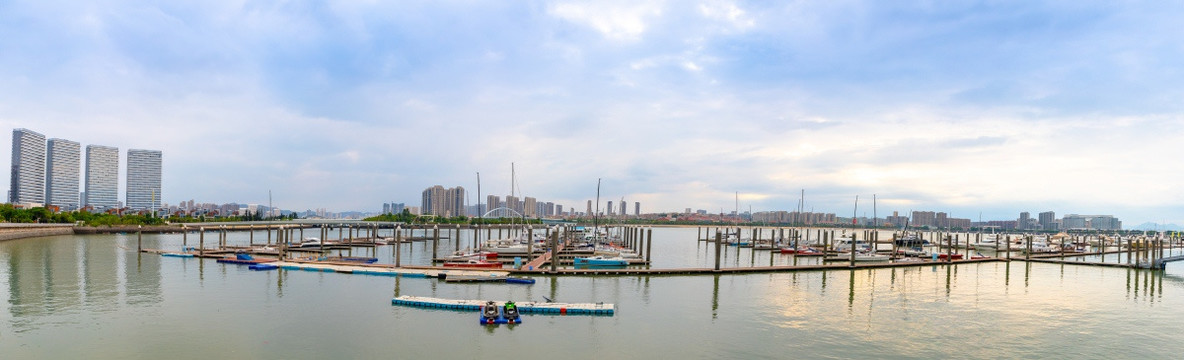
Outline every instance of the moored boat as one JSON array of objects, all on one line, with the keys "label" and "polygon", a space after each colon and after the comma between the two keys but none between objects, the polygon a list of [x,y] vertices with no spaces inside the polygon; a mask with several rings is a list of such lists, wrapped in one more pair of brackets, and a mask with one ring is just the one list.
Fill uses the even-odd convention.
[{"label": "moored boat", "polygon": [[466,261],[446,262],[441,266],[445,267],[472,268],[502,268],[502,264],[495,262],[489,262],[482,260],[471,259]]},{"label": "moored boat", "polygon": [[626,259],[617,257],[612,258],[601,256],[594,256],[590,257],[578,257],[574,258],[574,264],[578,266],[583,265],[608,266],[623,266],[628,265],[628,261]]}]

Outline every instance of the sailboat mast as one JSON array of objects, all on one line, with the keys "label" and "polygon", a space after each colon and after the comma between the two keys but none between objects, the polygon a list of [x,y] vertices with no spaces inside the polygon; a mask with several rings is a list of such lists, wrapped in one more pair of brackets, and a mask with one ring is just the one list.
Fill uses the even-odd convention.
[{"label": "sailboat mast", "polygon": [[857,225],[857,218],[858,198],[858,194],[855,199],[855,205],[853,211],[853,225]]},{"label": "sailboat mast", "polygon": [[596,195],[596,201],[595,210],[593,214],[594,223],[593,224],[593,238],[599,242],[598,235],[597,237],[598,227],[599,201],[601,181],[602,179],[598,178],[597,190]]},{"label": "sailboat mast", "polygon": [[[483,223],[483,214],[484,212],[481,205],[481,191],[480,176],[479,172],[476,172],[478,197],[478,203],[477,210],[479,218],[479,224]],[[478,236],[479,238],[479,231]]]}]

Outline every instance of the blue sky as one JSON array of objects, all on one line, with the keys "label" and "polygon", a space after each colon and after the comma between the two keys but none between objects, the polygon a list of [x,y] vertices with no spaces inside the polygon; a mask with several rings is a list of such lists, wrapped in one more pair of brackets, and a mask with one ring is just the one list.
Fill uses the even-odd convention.
[{"label": "blue sky", "polygon": [[942,210],[962,218],[1014,219],[1020,211],[1119,215],[1129,226],[1144,221],[1180,222],[1184,192],[1174,185],[1181,151],[1184,41],[1178,26],[1184,7],[1168,2],[924,2],[840,1],[750,2],[538,1],[514,2],[335,2],[177,1],[168,3],[4,1],[0,7],[0,125],[93,144],[164,151],[164,201],[265,203],[271,189],[279,206],[292,209],[377,210],[383,201],[417,203],[422,189],[438,184],[476,189],[475,172],[482,172],[482,193],[508,194],[512,161],[523,193],[581,209],[595,194],[596,178],[603,178],[602,198],[642,202],[644,211],[732,209],[737,191],[743,209],[792,209],[802,188],[809,208],[849,215],[853,198],[877,194],[879,211]]}]

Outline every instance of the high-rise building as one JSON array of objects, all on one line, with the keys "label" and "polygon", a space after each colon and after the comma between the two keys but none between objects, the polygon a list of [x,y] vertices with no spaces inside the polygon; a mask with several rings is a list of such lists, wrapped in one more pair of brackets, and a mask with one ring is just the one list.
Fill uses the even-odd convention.
[{"label": "high-rise building", "polygon": [[448,188],[446,189],[438,184],[423,191],[422,198],[422,213],[443,217],[462,216],[466,215],[465,206],[465,192],[463,187]]},{"label": "high-rise building", "polygon": [[634,203],[635,207],[635,216],[640,216],[640,202],[636,202]]},{"label": "high-rise building", "polygon": [[45,204],[46,176],[46,139],[44,135],[27,129],[19,128],[13,130],[13,137],[11,157],[11,177],[9,197],[9,202],[15,204],[32,204],[41,205]]},{"label": "high-rise building", "polygon": [[1080,229],[1107,230],[1122,230],[1122,223],[1118,219],[1110,215],[1087,215],[1067,214],[1062,220],[1062,228],[1067,230]]},{"label": "high-rise building", "polygon": [[607,215],[611,215],[610,216],[615,214],[614,209],[613,203],[612,201],[608,201],[607,204],[607,210],[606,208]]},{"label": "high-rise building", "polygon": [[1055,216],[1055,212],[1051,211],[1043,212],[1038,214],[1039,222],[1040,226],[1042,230],[1048,230],[1053,231],[1058,230],[1056,221]]},{"label": "high-rise building", "polygon": [[592,200],[588,200],[587,203],[587,209],[585,215],[586,216],[594,216],[592,215],[593,213]]},{"label": "high-rise building", "polygon": [[624,216],[627,215],[627,204],[623,199],[620,204],[620,215]]},{"label": "high-rise building", "polygon": [[157,150],[129,149],[127,153],[126,192],[126,206],[133,210],[156,210],[160,208],[161,198],[162,152]]},{"label": "high-rise building", "polygon": [[937,226],[936,221],[936,213],[929,211],[912,211],[912,226],[914,227]]},{"label": "high-rise building", "polygon": [[114,208],[118,207],[117,193],[119,158],[118,148],[98,145],[87,145],[86,151],[85,189],[86,195],[84,205],[98,209]]},{"label": "high-rise building", "polygon": [[508,217],[517,217],[523,215],[522,202],[518,197],[510,195],[506,195],[505,207],[510,210],[505,211]]},{"label": "high-rise building", "polygon": [[1021,212],[1019,217],[1017,221],[1017,228],[1023,230],[1028,228],[1029,221],[1030,217],[1030,212]]},{"label": "high-rise building", "polygon": [[491,216],[505,217],[505,210],[497,210],[503,206],[504,206],[501,202],[500,197],[496,195],[487,195],[487,201],[486,208],[489,209],[485,211],[496,210]]},{"label": "high-rise building", "polygon": [[78,142],[55,138],[48,140],[46,172],[46,204],[58,206],[63,210],[71,211],[79,208],[79,192],[81,161],[80,146]]},{"label": "high-rise building", "polygon": [[524,197],[524,202],[523,206],[524,210],[524,216],[529,217],[538,217],[537,208],[537,200],[532,197]]}]

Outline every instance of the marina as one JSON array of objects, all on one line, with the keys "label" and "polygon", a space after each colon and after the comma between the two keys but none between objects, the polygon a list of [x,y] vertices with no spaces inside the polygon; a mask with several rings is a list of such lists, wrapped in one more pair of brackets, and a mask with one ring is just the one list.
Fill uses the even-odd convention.
[{"label": "marina", "polygon": [[[241,351],[263,351],[297,359],[342,356],[286,340],[298,334],[297,328],[324,326],[320,316],[293,316],[293,312],[327,312],[351,325],[326,335],[326,341],[352,341],[359,357],[396,348],[409,357],[478,357],[476,350],[511,351],[514,342],[544,339],[561,349],[633,347],[629,354],[607,351],[618,356],[723,356],[740,351],[759,357],[779,357],[782,352],[849,357],[1048,357],[1068,352],[1093,357],[1168,355],[1163,348],[1146,347],[1118,352],[1109,346],[1064,346],[1067,340],[1119,341],[1121,332],[1153,327],[1165,342],[1176,339],[1176,326],[1158,320],[1184,307],[1184,268],[1167,265],[1165,270],[1138,269],[1142,254],[1114,247],[1101,252],[1036,254],[983,252],[990,258],[943,261],[909,258],[885,262],[823,262],[819,256],[797,257],[774,250],[721,246],[717,261],[714,242],[695,241],[696,228],[653,228],[652,242],[626,244],[641,251],[650,263],[619,268],[580,268],[565,263],[552,266],[545,251],[514,268],[512,258],[502,270],[448,269],[433,261],[459,248],[472,247],[472,230],[460,229],[456,240],[424,241],[295,253],[277,262],[261,250],[252,260],[225,262],[252,248],[251,238],[267,240],[264,233],[227,232],[225,236],[207,233],[203,249],[199,234],[108,234],[57,236],[0,242],[0,275],[14,292],[1,302],[12,320],[4,323],[0,345],[25,344],[12,354],[76,354],[97,349],[119,355],[126,341],[99,340],[94,332],[70,331],[67,325],[92,316],[104,322],[98,329],[125,332],[155,343],[174,344],[181,340],[165,329],[169,323],[183,323],[198,330],[279,322],[287,325],[264,334],[233,333],[255,345],[229,347]],[[501,304],[514,300],[527,318],[522,325],[483,327],[472,326],[478,311],[460,307],[491,301]],[[611,304],[613,317],[550,317],[526,312],[524,304]],[[1058,338],[1001,336],[998,342],[965,343],[944,334],[988,332],[1059,332],[1069,325],[1090,335],[1061,334]],[[185,332],[186,343],[221,344],[236,342],[216,331]],[[241,308],[251,312],[209,316],[188,309]],[[658,354],[638,342],[642,339],[679,344]],[[833,348],[833,337],[864,337],[866,342]],[[468,345],[429,349],[408,344],[444,344],[444,339]],[[902,347],[896,344],[960,344],[956,354],[943,346]],[[1072,310],[1047,304],[1048,299],[1074,299]],[[62,346],[53,339],[64,334],[80,339],[75,345]],[[973,254],[970,250],[933,247],[925,252]],[[27,260],[38,254],[52,254],[43,267]],[[1165,246],[1163,259],[1180,254],[1179,248]],[[686,336],[686,328],[711,328],[710,332]],[[913,330],[887,337],[878,334],[902,327]],[[421,305],[400,304],[399,299],[419,299]],[[343,260],[376,257],[376,263]],[[52,288],[31,279],[52,279]],[[1134,247],[1145,254],[1155,247]]]}]

